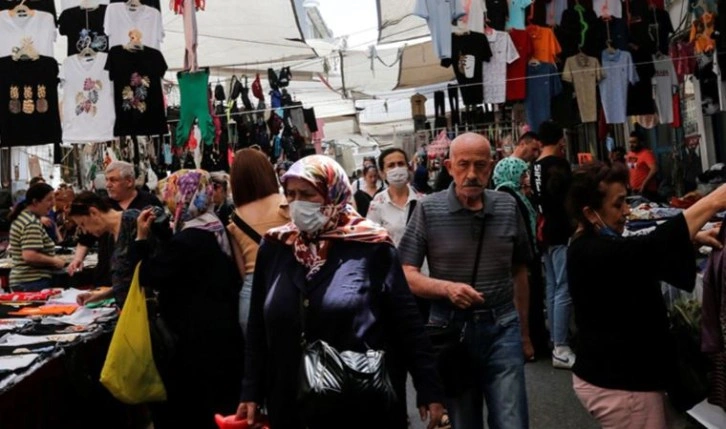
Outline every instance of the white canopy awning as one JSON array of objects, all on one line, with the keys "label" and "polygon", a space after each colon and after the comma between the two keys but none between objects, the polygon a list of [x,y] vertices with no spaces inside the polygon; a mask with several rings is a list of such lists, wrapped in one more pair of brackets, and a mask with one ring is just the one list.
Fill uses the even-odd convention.
[{"label": "white canopy awning", "polygon": [[424,37],[429,35],[429,30],[426,23],[423,19],[412,14],[416,0],[377,0],[379,33],[378,42],[380,44],[390,43],[409,40],[417,38]]},{"label": "white canopy awning", "polygon": [[349,51],[345,53],[343,65],[346,90],[372,95],[398,89],[403,89],[420,87],[452,81],[455,77],[452,68],[443,68],[433,51],[430,40],[422,43],[407,45],[400,48],[379,50],[372,60],[370,51]]}]

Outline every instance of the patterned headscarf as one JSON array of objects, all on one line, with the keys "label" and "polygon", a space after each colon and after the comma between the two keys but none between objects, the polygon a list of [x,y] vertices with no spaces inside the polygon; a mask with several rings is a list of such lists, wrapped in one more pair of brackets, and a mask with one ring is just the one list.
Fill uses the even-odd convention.
[{"label": "patterned headscarf", "polygon": [[529,212],[529,220],[532,237],[536,236],[536,212],[529,199],[521,190],[521,178],[523,174],[529,170],[528,164],[521,159],[514,156],[509,156],[499,161],[496,166],[493,173],[493,178],[494,184],[497,190],[503,187],[511,189],[523,203]]},{"label": "patterned headscarf", "polygon": [[231,256],[231,250],[224,226],[216,215],[213,210],[214,205],[213,200],[214,187],[209,173],[202,169],[190,170],[182,169],[172,174],[160,184],[162,200],[171,213],[175,232],[190,228],[197,228],[214,233],[223,251]]},{"label": "patterned headscarf", "polygon": [[312,235],[302,232],[291,222],[281,227],[268,231],[266,239],[293,246],[295,258],[308,269],[307,278],[312,277],[326,262],[331,240],[357,241],[367,243],[379,243],[384,242],[393,244],[386,230],[378,225],[360,216],[351,206],[352,190],[349,180],[343,168],[331,158],[321,155],[313,155],[301,159],[291,166],[282,179],[283,187],[290,178],[298,178],[309,182],[325,199],[321,210],[331,220],[319,231]]}]

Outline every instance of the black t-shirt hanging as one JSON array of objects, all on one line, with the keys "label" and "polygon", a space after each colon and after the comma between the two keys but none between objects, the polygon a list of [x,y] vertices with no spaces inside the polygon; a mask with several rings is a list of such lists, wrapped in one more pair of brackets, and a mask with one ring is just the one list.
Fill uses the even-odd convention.
[{"label": "black t-shirt hanging", "polygon": [[492,54],[487,37],[483,33],[472,32],[465,35],[452,34],[452,56],[454,72],[461,91],[463,101],[465,105],[477,105],[483,103],[483,89],[482,62],[491,60]]},{"label": "black t-shirt hanging", "polygon": [[675,32],[669,13],[661,9],[650,9],[648,13],[649,21],[650,25],[649,29],[651,37],[655,40],[657,35],[658,48],[664,55],[668,55],[669,51],[669,35]]},{"label": "black t-shirt hanging", "polygon": [[[152,7],[156,9],[161,11],[160,0],[141,0],[140,3],[147,6]],[[127,1],[128,0],[111,0],[110,3],[123,3]]]},{"label": "black t-shirt hanging", "polygon": [[486,16],[489,26],[497,30],[504,31],[508,14],[508,4],[506,0],[486,0],[486,7],[487,9]]},{"label": "black t-shirt hanging", "polygon": [[58,22],[59,26],[59,34],[67,36],[68,40],[67,56],[76,55],[88,46],[96,52],[108,52],[109,47],[108,38],[104,31],[104,21],[106,5],[99,5],[97,8],[90,10],[75,7],[67,9],[62,12]]},{"label": "black t-shirt hanging", "polygon": [[[26,0],[25,5],[29,8],[33,10],[45,12],[52,14],[55,22],[59,21],[56,11],[55,4],[54,0]],[[22,0],[0,0],[0,10],[8,10],[14,8],[20,4]]]},{"label": "black t-shirt hanging", "polygon": [[116,115],[116,121],[113,134],[117,136],[150,135],[165,134],[167,130],[161,80],[167,69],[167,65],[162,54],[158,50],[147,47],[137,51],[129,51],[120,46],[115,46],[109,51],[107,63],[105,69],[109,71],[110,78],[114,84],[114,99]]},{"label": "black t-shirt hanging", "polygon": [[600,58],[602,50],[606,48],[605,43],[606,36],[601,34],[601,26],[595,13],[592,9],[585,9],[582,14],[582,23],[579,12],[573,8],[568,8],[563,12],[560,25],[555,27],[554,31],[562,49],[560,58],[568,58],[580,52],[580,45],[583,41],[583,29],[584,31],[584,42],[582,48],[582,53],[596,58]]},{"label": "black t-shirt hanging", "polygon": [[0,145],[4,147],[37,145],[61,142],[61,125],[58,104],[58,78],[59,70],[57,61],[53,58],[42,56],[36,60],[14,61],[9,56],[0,58]]}]

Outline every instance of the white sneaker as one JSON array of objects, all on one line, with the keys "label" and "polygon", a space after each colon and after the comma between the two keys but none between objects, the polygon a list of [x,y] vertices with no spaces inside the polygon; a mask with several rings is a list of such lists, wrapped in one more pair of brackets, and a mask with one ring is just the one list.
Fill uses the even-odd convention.
[{"label": "white sneaker", "polygon": [[576,356],[568,346],[558,346],[553,350],[552,357],[552,363],[554,368],[567,369],[571,369],[575,362]]}]

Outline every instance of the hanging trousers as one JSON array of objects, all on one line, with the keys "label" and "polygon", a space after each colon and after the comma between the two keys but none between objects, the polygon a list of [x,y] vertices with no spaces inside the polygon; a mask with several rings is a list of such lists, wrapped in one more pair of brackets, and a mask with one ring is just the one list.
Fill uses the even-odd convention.
[{"label": "hanging trousers", "polygon": [[460,119],[459,106],[459,95],[458,86],[455,84],[448,84],[448,92],[450,111],[451,117],[451,121],[452,127],[461,123]]}]

